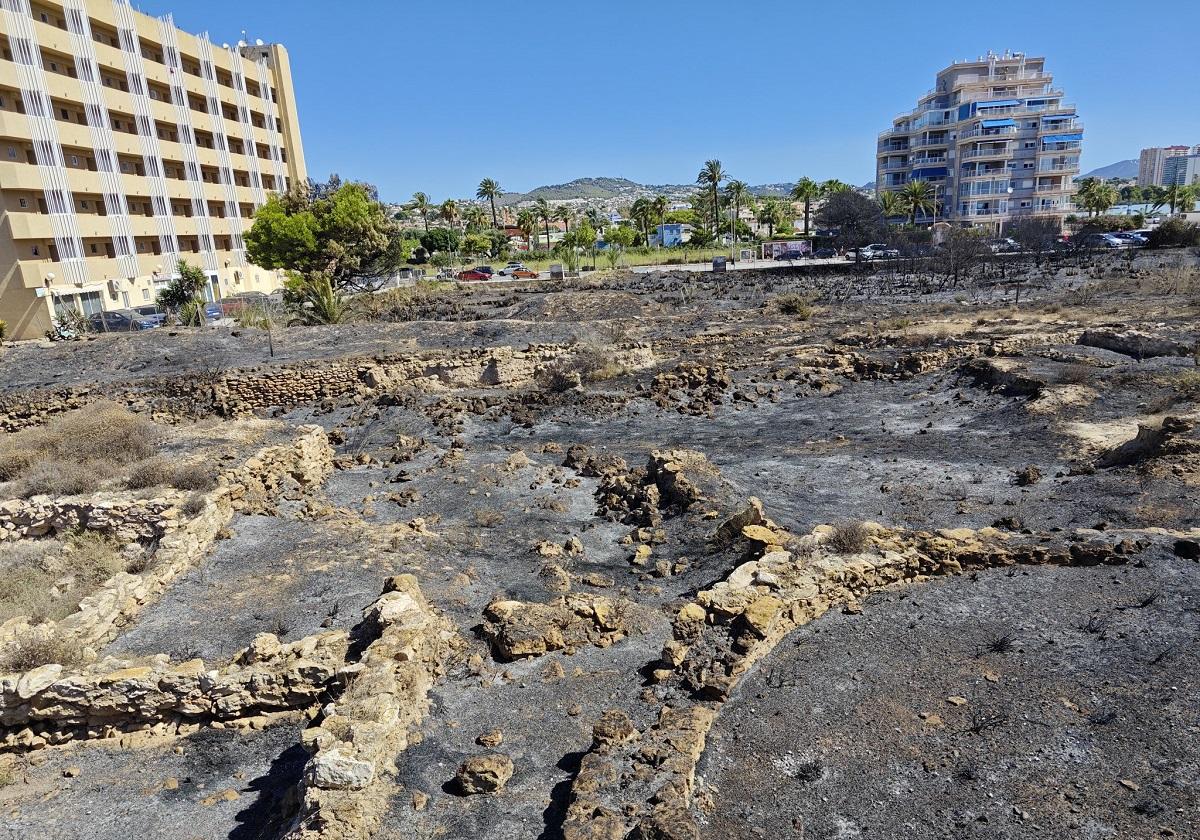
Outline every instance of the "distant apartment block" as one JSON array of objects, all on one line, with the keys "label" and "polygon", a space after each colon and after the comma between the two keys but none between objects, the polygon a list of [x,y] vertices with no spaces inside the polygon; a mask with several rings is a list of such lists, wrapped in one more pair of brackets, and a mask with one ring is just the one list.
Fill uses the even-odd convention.
[{"label": "distant apartment block", "polygon": [[242,237],[270,191],[283,191],[307,177],[287,51],[280,45],[219,45],[175,28],[170,15],[157,19],[136,11],[127,0],[0,0],[0,315],[16,338],[35,337],[50,327],[56,312],[92,313],[151,304],[174,275],[181,258],[201,268],[209,279],[205,293],[210,300],[242,291],[269,291],[279,286],[278,274],[248,264]]},{"label": "distant apartment block", "polygon": [[1006,220],[1025,215],[1063,217],[1073,212],[1074,177],[1078,174],[1083,131],[1075,105],[1064,101],[1062,90],[1056,89],[1043,59],[1014,52],[954,63],[937,74],[934,87],[919,98],[916,109],[899,115],[878,138],[876,192],[899,191],[911,180],[927,181],[936,189],[941,209],[935,214],[918,215],[918,222],[945,221],[971,227],[1000,228]]},{"label": "distant apartment block", "polygon": [[1184,185],[1191,185],[1200,182],[1200,153],[1172,156],[1164,161],[1163,174],[1161,181],[1161,186]]},{"label": "distant apartment block", "polygon": [[1166,180],[1167,162],[1173,158],[1200,154],[1200,145],[1189,147],[1185,145],[1175,145],[1142,149],[1139,158],[1139,164],[1138,185],[1143,186],[1162,186],[1172,183]]}]

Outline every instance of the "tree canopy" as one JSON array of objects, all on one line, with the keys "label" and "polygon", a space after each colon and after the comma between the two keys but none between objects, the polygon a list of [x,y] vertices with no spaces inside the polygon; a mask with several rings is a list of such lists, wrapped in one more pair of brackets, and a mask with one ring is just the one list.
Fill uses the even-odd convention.
[{"label": "tree canopy", "polygon": [[834,228],[838,230],[837,241],[844,247],[856,247],[880,240],[883,236],[885,228],[883,214],[877,202],[854,191],[836,191],[828,195],[817,215],[818,225],[825,228]]},{"label": "tree canopy", "polygon": [[245,235],[247,257],[262,268],[283,269],[305,275],[324,274],[335,288],[371,289],[398,270],[405,262],[403,241],[398,223],[388,215],[372,185],[355,182],[344,182],[334,174],[326,184],[310,181],[294,188],[284,195],[272,195],[256,213],[253,225]]}]

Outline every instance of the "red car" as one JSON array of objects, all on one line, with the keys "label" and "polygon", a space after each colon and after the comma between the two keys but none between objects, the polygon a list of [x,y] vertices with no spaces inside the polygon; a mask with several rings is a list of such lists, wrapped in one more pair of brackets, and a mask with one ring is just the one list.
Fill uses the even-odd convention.
[{"label": "red car", "polygon": [[459,272],[456,276],[458,280],[471,281],[491,280],[491,275],[477,269],[471,269]]}]

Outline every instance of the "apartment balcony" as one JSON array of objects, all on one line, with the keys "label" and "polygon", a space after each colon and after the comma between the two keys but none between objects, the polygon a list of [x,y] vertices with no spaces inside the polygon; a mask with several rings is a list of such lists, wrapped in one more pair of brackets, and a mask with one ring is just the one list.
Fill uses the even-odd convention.
[{"label": "apartment balcony", "polygon": [[958,138],[959,142],[979,137],[983,138],[992,137],[1010,137],[1018,134],[1018,129],[1015,125],[1013,126],[998,128],[986,128],[978,127],[959,133]]},{"label": "apartment balcony", "polygon": [[979,148],[962,151],[959,156],[963,160],[974,159],[1003,158],[1011,156],[1012,152],[1011,146],[1007,143],[995,147]]},{"label": "apartment balcony", "polygon": [[940,166],[947,165],[948,159],[944,154],[940,156],[911,158],[908,164],[913,167],[930,166]]},{"label": "apartment balcony", "polygon": [[881,172],[895,172],[908,170],[910,167],[909,163],[888,163],[882,164],[877,168]]},{"label": "apartment balcony", "polygon": [[1004,215],[1008,215],[1009,211],[1006,205],[1005,207],[987,208],[960,208],[960,212],[958,215],[965,217],[995,217]]},{"label": "apartment balcony", "polygon": [[1078,172],[1080,167],[1078,160],[1071,162],[1067,162],[1048,160],[1040,160],[1037,169],[1038,172],[1060,172],[1065,174],[1069,173]]},{"label": "apartment balcony", "polygon": [[888,153],[898,153],[908,151],[909,147],[908,143],[880,143],[878,149],[879,153],[887,154]]},{"label": "apartment balcony", "polygon": [[1066,132],[1078,133],[1084,131],[1084,122],[1077,120],[1067,120],[1048,123],[1043,120],[1039,122],[1038,131],[1039,134],[1050,134]]},{"label": "apartment balcony", "polygon": [[909,145],[910,148],[947,147],[951,144],[947,136],[940,139],[925,138],[912,140]]},{"label": "apartment balcony", "polygon": [[1045,154],[1059,154],[1063,152],[1078,152],[1081,148],[1081,141],[1070,141],[1059,143],[1047,143],[1043,142],[1036,152],[1040,155]]}]

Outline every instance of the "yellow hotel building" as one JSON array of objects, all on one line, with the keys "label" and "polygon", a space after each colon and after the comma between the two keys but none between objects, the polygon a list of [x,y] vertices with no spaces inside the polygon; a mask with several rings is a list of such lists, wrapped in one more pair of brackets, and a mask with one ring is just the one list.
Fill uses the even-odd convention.
[{"label": "yellow hotel building", "polygon": [[83,314],[148,305],[175,274],[179,259],[200,267],[209,278],[209,300],[247,291],[272,291],[280,286],[279,274],[248,264],[242,235],[270,191],[283,191],[307,178],[288,55],[281,45],[213,45],[205,34],[193,35],[176,28],[170,15],[157,19],[134,10],[128,0],[64,0],[60,3],[0,0],[0,315],[13,339],[38,337],[51,327],[55,311],[73,309]]}]

